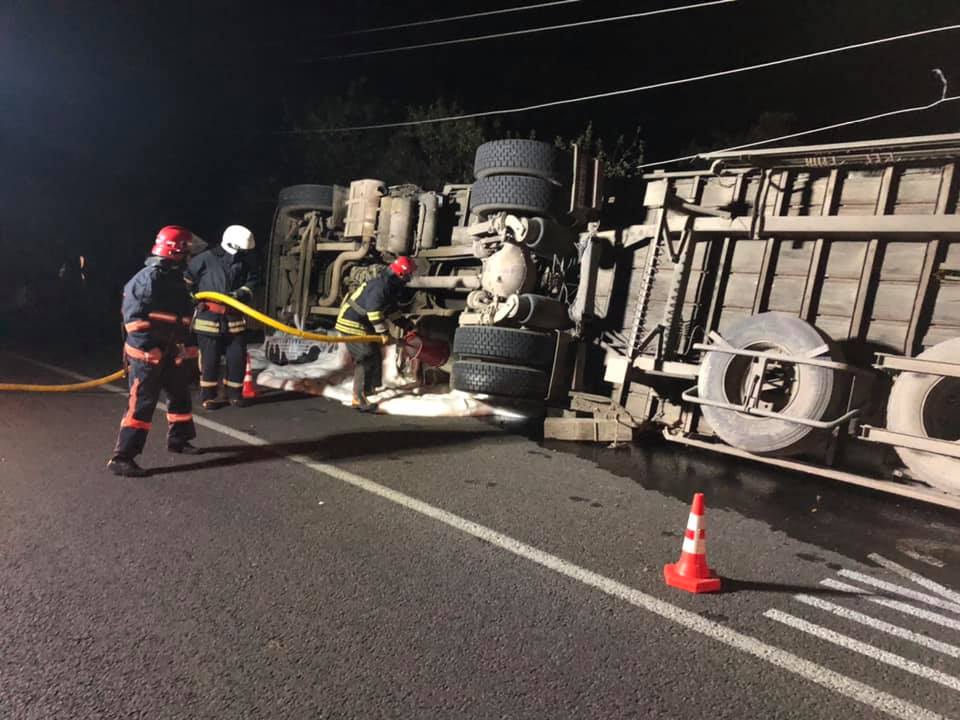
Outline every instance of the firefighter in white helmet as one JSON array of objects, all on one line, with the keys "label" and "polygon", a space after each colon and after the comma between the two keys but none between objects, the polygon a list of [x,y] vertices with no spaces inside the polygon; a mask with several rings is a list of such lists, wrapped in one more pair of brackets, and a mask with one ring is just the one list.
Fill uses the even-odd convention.
[{"label": "firefighter in white helmet", "polygon": [[[243,405],[242,390],[246,363],[245,318],[241,313],[223,304],[206,301],[197,304],[193,322],[200,349],[201,391],[202,406],[210,411],[221,406],[218,397],[220,357],[225,357],[226,365],[225,387],[227,400],[234,405]],[[231,225],[224,231],[221,244],[198,255],[190,261],[185,277],[192,292],[218,292],[249,303],[259,282],[259,273],[253,233],[242,225]]]}]

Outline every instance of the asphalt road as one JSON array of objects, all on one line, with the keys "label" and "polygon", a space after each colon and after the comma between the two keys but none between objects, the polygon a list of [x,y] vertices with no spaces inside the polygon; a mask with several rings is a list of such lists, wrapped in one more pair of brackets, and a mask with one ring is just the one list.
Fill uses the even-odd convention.
[{"label": "asphalt road", "polygon": [[[273,396],[251,408],[200,415],[203,457],[166,455],[159,415],[143,461],[152,476],[135,480],[112,477],[104,468],[125,403],[121,393],[93,391],[68,396],[0,394],[0,718],[847,718],[960,716],[960,514],[668,446],[614,450],[542,443],[487,422],[364,416],[320,399]],[[693,491],[707,492],[710,562],[725,579],[723,594],[695,597],[663,586],[662,565],[676,560]],[[6,381],[65,382],[56,372],[0,353],[0,377]],[[97,361],[52,361],[91,373]]]}]

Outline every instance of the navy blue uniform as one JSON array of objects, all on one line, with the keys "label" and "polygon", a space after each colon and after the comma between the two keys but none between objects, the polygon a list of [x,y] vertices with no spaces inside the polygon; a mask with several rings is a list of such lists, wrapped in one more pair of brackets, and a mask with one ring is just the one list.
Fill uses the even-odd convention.
[{"label": "navy blue uniform", "polygon": [[181,265],[157,258],[150,258],[145,265],[124,287],[122,310],[124,325],[127,334],[124,351],[127,364],[130,393],[127,411],[123,418],[114,456],[131,459],[142,452],[161,390],[167,393],[168,447],[179,448],[196,436],[189,391],[190,371],[188,360],[197,356],[196,341],[189,328],[192,303],[184,281]]},{"label": "navy blue uniform", "polygon": [[[229,307],[218,303],[203,301],[198,304],[193,323],[200,347],[201,385],[201,396],[204,401],[216,399],[219,380],[220,357],[224,355],[226,362],[226,376],[225,383],[228,399],[240,400],[246,363],[245,316]],[[259,282],[259,274],[253,254],[248,252],[228,253],[220,246],[197,255],[190,261],[185,277],[192,292],[215,292],[233,295],[243,302],[249,303]]]},{"label": "navy blue uniform", "polygon": [[[341,306],[335,326],[338,331],[346,335],[387,335],[386,319],[399,318],[398,305],[405,292],[404,283],[391,272],[387,271],[363,284],[347,296]],[[379,343],[348,343],[347,347],[355,362],[355,370],[353,388],[353,399],[355,405],[364,403],[367,395],[381,383],[382,358]]]}]

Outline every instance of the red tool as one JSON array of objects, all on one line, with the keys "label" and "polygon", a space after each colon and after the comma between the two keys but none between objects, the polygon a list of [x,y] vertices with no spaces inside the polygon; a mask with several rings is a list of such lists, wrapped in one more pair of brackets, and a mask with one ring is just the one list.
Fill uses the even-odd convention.
[{"label": "red tool", "polygon": [[427,340],[414,331],[410,331],[403,337],[403,349],[408,358],[419,360],[422,365],[435,368],[444,365],[449,358],[450,351],[449,346],[446,342],[435,340]]},{"label": "red tool", "polygon": [[667,585],[693,593],[715,592],[721,590],[721,579],[709,568],[706,558],[705,505],[703,493],[695,493],[682,546],[681,556],[678,563],[664,565],[664,575]]}]

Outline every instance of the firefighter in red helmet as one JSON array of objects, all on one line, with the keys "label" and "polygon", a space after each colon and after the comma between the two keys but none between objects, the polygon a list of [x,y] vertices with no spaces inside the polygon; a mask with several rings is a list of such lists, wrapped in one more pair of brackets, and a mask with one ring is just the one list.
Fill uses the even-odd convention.
[{"label": "firefighter in red helmet", "polygon": [[125,333],[124,353],[130,390],[127,411],[123,417],[116,446],[107,468],[117,476],[140,477],[147,474],[134,460],[142,452],[161,390],[167,394],[168,450],[175,453],[197,454],[201,451],[189,443],[196,435],[191,409],[190,382],[191,362],[197,358],[197,342],[190,330],[193,305],[183,277],[194,236],[189,230],[178,226],[166,226],[158,232],[150,257],[143,268],[124,286],[122,311]]},{"label": "firefighter in red helmet", "polygon": [[[389,337],[386,322],[387,318],[403,329],[410,329],[413,325],[397,312],[397,307],[407,284],[416,270],[416,264],[408,257],[399,255],[384,273],[364,283],[347,295],[341,306],[336,323],[336,329],[346,335],[381,335],[385,341]],[[362,412],[373,412],[377,408],[367,400],[367,395],[380,385],[382,361],[379,343],[348,343],[347,347],[355,362],[355,370],[353,386],[353,406]]]}]

